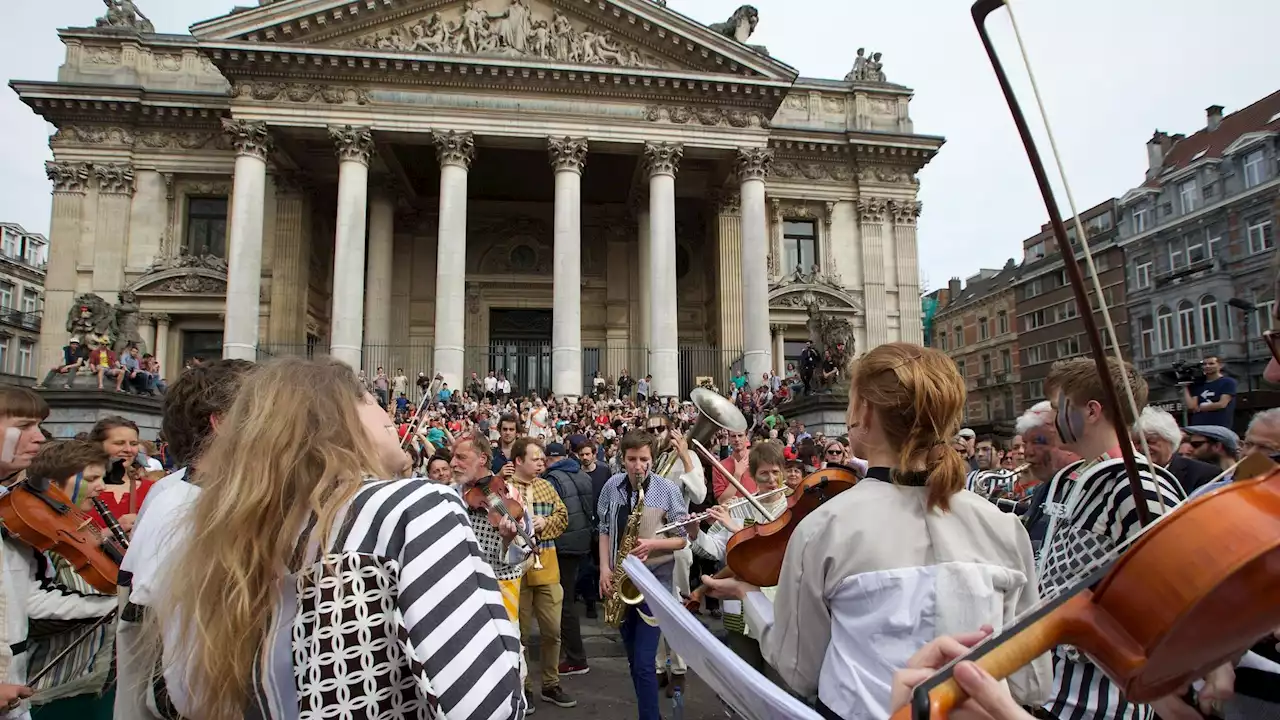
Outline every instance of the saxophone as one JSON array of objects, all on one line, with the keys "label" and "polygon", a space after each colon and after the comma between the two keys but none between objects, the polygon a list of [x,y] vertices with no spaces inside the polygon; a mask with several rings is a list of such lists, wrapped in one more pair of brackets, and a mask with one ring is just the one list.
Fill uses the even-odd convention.
[{"label": "saxophone", "polygon": [[623,561],[633,550],[639,535],[641,521],[644,509],[644,497],[647,478],[640,486],[636,503],[629,516],[626,528],[619,542],[613,565],[613,576],[612,591],[604,604],[604,619],[607,624],[616,628],[621,626],[627,607],[636,606],[644,601],[644,597],[622,568]]}]

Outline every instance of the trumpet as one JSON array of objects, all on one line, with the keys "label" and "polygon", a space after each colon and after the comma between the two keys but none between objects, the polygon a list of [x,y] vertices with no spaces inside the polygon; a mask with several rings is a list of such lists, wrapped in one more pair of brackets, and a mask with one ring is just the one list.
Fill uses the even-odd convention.
[{"label": "trumpet", "polygon": [[[712,512],[708,511],[689,515],[684,521],[664,526],[655,531],[659,534],[667,534],[678,528],[694,522],[699,522],[710,517]],[[760,500],[766,499],[781,494],[785,494],[790,489],[784,486],[761,494],[755,495],[753,499]],[[740,497],[722,505],[727,511],[750,502],[747,497]]]}]

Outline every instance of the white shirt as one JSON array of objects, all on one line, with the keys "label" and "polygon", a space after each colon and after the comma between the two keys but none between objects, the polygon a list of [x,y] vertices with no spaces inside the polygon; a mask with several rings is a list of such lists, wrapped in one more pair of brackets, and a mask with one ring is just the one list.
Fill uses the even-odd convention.
[{"label": "white shirt", "polygon": [[488,376],[484,378],[484,387],[486,392],[495,392],[498,384],[496,377],[492,376]]}]

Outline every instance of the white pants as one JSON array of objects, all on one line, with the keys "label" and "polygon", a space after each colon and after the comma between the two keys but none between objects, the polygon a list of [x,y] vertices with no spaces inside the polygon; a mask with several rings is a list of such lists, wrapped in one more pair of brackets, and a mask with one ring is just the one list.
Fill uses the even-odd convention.
[{"label": "white pants", "polygon": [[[687,546],[682,549],[674,552],[673,586],[672,591],[677,600],[683,600],[683,596],[690,594],[690,573],[692,568],[693,556],[691,549]],[[681,657],[668,647],[664,636],[660,636],[655,659],[656,670],[660,673],[666,671],[668,658],[670,662],[670,671],[676,675],[684,675],[687,671],[687,666]]]}]

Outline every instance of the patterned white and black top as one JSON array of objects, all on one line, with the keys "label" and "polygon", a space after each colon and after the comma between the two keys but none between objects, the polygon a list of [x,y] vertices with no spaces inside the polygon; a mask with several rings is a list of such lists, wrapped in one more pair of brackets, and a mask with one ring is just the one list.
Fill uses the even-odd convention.
[{"label": "patterned white and black top", "polygon": [[[294,570],[281,583],[281,597],[266,638],[264,657],[253,670],[254,690],[244,716],[248,720],[406,719],[439,720],[499,720],[523,718],[527,708],[520,678],[520,639],[504,608],[496,580],[456,491],[422,479],[368,482],[339,515],[322,554],[314,538],[295,559]],[[166,628],[164,675],[173,709],[187,717],[199,716],[184,681],[182,642]],[[152,586],[166,574],[162,565],[150,569]]]},{"label": "patterned white and black top", "polygon": [[[1038,559],[1040,597],[1049,599],[1074,586],[1094,565],[1143,529],[1122,459],[1105,456],[1091,461],[1079,461],[1062,469],[1054,479],[1044,507],[1050,518],[1050,527]],[[1100,669],[1074,648],[1060,645],[1053,654],[1054,680],[1050,701],[1043,708],[1062,720],[1147,720],[1153,716],[1152,707],[1128,702],[1119,688],[1112,683]],[[1175,478],[1157,465],[1154,479],[1143,455],[1135,453],[1147,508],[1153,518],[1173,510],[1186,498]]]}]

